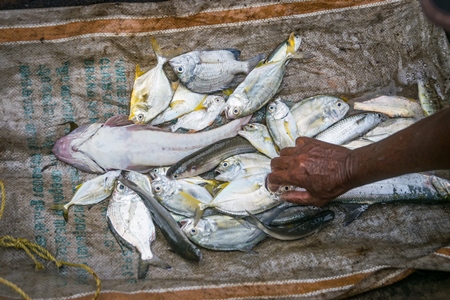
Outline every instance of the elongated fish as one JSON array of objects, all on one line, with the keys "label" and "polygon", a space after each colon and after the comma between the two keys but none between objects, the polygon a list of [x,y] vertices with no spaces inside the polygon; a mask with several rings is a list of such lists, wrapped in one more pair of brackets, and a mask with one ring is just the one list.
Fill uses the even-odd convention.
[{"label": "elongated fish", "polygon": [[298,136],[297,131],[297,126],[294,118],[287,105],[282,102],[280,98],[277,98],[276,100],[269,102],[267,106],[266,121],[267,126],[271,135],[273,139],[280,149],[287,147],[295,147],[295,141]]},{"label": "elongated fish", "polygon": [[[303,57],[299,53],[295,51],[294,47],[289,47],[286,54],[282,60],[271,62],[258,64],[247,76],[241,84],[239,84],[227,100],[227,104],[225,108],[225,114],[228,119],[236,119],[251,114],[267,104],[278,91],[285,73],[286,65],[289,60],[293,58],[299,58]],[[295,37],[291,35],[293,39]]]},{"label": "elongated fish", "polygon": [[317,95],[300,101],[292,106],[290,110],[296,122],[298,135],[301,136],[311,137],[326,129],[344,117],[349,109],[349,105],[342,99],[334,96],[324,95]]},{"label": "elongated fish", "polygon": [[192,261],[199,261],[202,256],[201,251],[193,244],[189,240],[186,236],[180,229],[177,223],[172,216],[157,200],[153,198],[151,194],[147,192],[131,181],[120,176],[120,181],[139,195],[150,212],[155,223],[161,231],[173,250],[185,259]]},{"label": "elongated fish", "polygon": [[238,134],[246,139],[260,152],[264,154],[270,158],[278,157],[279,156],[277,148],[267,128],[264,124],[255,123],[251,123],[243,126],[242,130],[239,131]]},{"label": "elongated fish", "polygon": [[136,248],[140,254],[140,258],[138,274],[139,279],[144,278],[148,269],[148,265],[152,265],[167,269],[171,268],[169,264],[162,260],[152,253],[151,248],[151,244],[156,238],[155,228],[150,213],[140,197],[132,190],[123,185],[119,180],[113,193],[107,209],[107,218],[111,229],[125,245],[130,245]]},{"label": "elongated fish", "polygon": [[347,225],[352,222],[371,205],[377,203],[388,203],[392,202],[413,203],[442,203],[450,200],[450,181],[433,175],[427,175],[419,173],[412,173],[380,181],[355,188],[336,198],[333,202],[347,204],[348,212],[343,224]]},{"label": "elongated fish", "polygon": [[377,126],[365,134],[362,138],[370,141],[375,142],[379,141],[393,134],[410,126],[417,121],[413,118],[392,118],[394,119],[389,119],[381,123]]},{"label": "elongated fish", "polygon": [[343,119],[339,121],[327,129],[323,131],[314,137],[315,138],[322,141],[334,144],[339,145],[345,144],[358,137],[363,135],[375,127],[381,122],[385,121],[387,117],[380,113],[361,113]]},{"label": "elongated fish", "polygon": [[156,41],[155,37],[151,37],[151,43],[157,59],[157,65],[152,69],[143,74],[140,70],[138,65],[136,69],[136,74],[130,102],[130,112],[129,119],[136,123],[144,124],[149,122],[160,113],[167,108],[173,96],[173,90],[172,85],[163,70],[163,66],[167,59],[167,58],[163,56],[161,49]]},{"label": "elongated fish", "polygon": [[268,174],[271,170],[270,163],[270,159],[264,155],[259,153],[246,153],[232,156],[222,161],[217,167],[214,172],[216,180],[226,181],[230,181],[238,179],[249,176],[260,174]]},{"label": "elongated fish", "polygon": [[247,123],[250,117],[239,119],[214,129],[199,133],[186,134],[166,132],[150,125],[136,125],[126,120],[126,116],[117,115],[109,119],[104,123],[97,123],[81,126],[70,133],[56,141],[52,151],[58,159],[86,172],[95,173],[103,173],[110,170],[126,170],[142,172],[148,172],[152,167],[172,165],[188,155],[211,144],[226,138],[236,136],[242,125]]},{"label": "elongated fish", "polygon": [[98,176],[79,185],[74,195],[69,203],[54,206],[50,209],[59,210],[63,210],[63,216],[67,223],[68,220],[68,212],[69,208],[73,205],[91,205],[96,204],[102,201],[111,195],[114,188],[117,177],[120,175],[121,171],[111,171],[99,176]]},{"label": "elongated fish", "polygon": [[247,140],[237,135],[236,137],[225,139],[205,147],[185,157],[171,166],[167,171],[166,176],[179,179],[181,178],[192,177],[209,171],[213,169],[224,159],[230,156],[243,153],[250,153],[258,151]]},{"label": "elongated fish", "polygon": [[309,219],[301,222],[292,226],[284,228],[272,226],[267,225],[263,223],[255,216],[249,212],[249,216],[252,221],[252,223],[268,235],[276,239],[283,240],[294,240],[301,239],[315,233],[331,222],[334,218],[334,212],[330,210],[325,210],[318,213]]},{"label": "elongated fish", "polygon": [[405,97],[399,96],[388,96],[384,95],[362,102],[354,102],[354,109],[367,111],[378,112],[382,113],[390,117],[400,117],[407,118],[411,117],[418,118],[423,118],[423,113],[422,109],[419,104],[415,101],[411,99]]},{"label": "elongated fish", "polygon": [[239,61],[240,51],[236,49],[222,49],[220,50],[209,50],[193,51],[174,57],[168,61],[170,65],[182,83],[191,90],[198,93],[210,93],[226,89],[232,84],[238,74],[246,74],[250,72],[258,62],[265,58],[264,54],[258,55],[246,61]]}]

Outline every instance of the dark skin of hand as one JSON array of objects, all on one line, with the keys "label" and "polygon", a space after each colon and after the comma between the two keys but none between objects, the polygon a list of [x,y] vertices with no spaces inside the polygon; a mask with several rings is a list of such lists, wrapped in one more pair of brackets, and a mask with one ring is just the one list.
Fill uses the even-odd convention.
[{"label": "dark skin of hand", "polygon": [[443,169],[450,169],[450,108],[442,110],[383,140],[361,148],[350,150],[344,147],[322,142],[311,138],[301,137],[296,140],[296,146],[285,148],[280,152],[280,157],[272,159],[271,164],[272,171],[267,178],[267,187],[273,192],[278,191],[281,186],[292,185],[306,189],[306,191],[288,191],[281,194],[281,199],[287,201],[304,205],[323,206],[345,192],[353,188],[381,180],[409,173]]}]

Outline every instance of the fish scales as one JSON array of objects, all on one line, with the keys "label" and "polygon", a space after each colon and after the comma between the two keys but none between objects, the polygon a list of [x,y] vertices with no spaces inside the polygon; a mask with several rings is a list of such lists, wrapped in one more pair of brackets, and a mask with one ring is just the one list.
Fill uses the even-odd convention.
[{"label": "fish scales", "polygon": [[380,113],[360,113],[362,114],[353,115],[349,117],[343,119],[339,121],[327,129],[315,136],[316,139],[322,141],[338,145],[344,144],[366,133],[371,129],[378,125],[382,121],[386,120],[386,116]]}]

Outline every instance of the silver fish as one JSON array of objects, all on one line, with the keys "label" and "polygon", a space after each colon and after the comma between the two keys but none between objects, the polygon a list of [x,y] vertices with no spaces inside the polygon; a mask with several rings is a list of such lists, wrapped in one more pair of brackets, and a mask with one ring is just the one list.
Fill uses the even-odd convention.
[{"label": "silver fish", "polygon": [[440,103],[438,95],[435,89],[430,82],[427,82],[423,80],[418,80],[417,85],[418,83],[418,96],[420,103],[421,106],[426,116],[432,115],[433,114],[440,109]]},{"label": "silver fish", "polygon": [[222,251],[237,251],[250,252],[255,245],[266,238],[266,234],[255,226],[248,222],[225,215],[212,215],[201,219],[196,226],[194,219],[188,219],[184,220],[184,224],[181,229],[192,242],[207,249]]},{"label": "silver fish", "polygon": [[50,209],[59,210],[63,210],[63,216],[67,223],[68,220],[68,212],[69,208],[73,205],[91,205],[96,204],[102,201],[111,195],[115,185],[116,180],[121,173],[121,171],[110,171],[85,182],[77,186],[77,190],[69,203],[54,206]]},{"label": "silver fish", "polygon": [[[265,182],[266,174],[257,174],[259,175],[250,176],[232,181],[220,192],[219,192],[209,204],[199,204],[200,211],[211,208],[226,214],[236,216],[246,216],[248,211],[255,214],[263,212],[274,207],[280,203],[277,197],[266,189]],[[198,215],[195,216],[198,220]]]},{"label": "silver fish", "polygon": [[287,51],[282,60],[275,61],[267,63],[260,63],[250,72],[241,84],[240,83],[227,100],[227,104],[225,108],[225,114],[228,119],[233,119],[249,115],[266,105],[278,91],[282,81],[288,61],[293,58],[302,58],[303,56],[297,52],[293,47],[288,47]]},{"label": "silver fish", "polygon": [[362,138],[363,139],[369,140],[373,142],[377,142],[393,134],[410,126],[417,121],[413,118],[392,118],[394,119],[389,119],[381,123],[377,126],[365,134]]},{"label": "silver fish", "polygon": [[168,107],[161,113],[151,121],[151,125],[158,125],[178,118],[183,115],[191,112],[203,102],[207,98],[207,94],[195,93],[188,89],[182,84],[178,84],[177,88]]},{"label": "silver fish", "polygon": [[326,142],[334,144],[339,145],[345,144],[354,139],[358,137],[363,135],[376,126],[380,123],[386,120],[386,116],[380,113],[361,113],[346,118],[339,121],[324,131],[315,136],[316,139]]},{"label": "silver fish", "polygon": [[349,109],[349,105],[342,99],[334,96],[322,95],[318,95],[313,97],[307,98],[293,105],[290,110],[296,122],[298,135],[301,136],[312,137],[340,120],[345,116]]},{"label": "silver fish", "polygon": [[243,154],[235,155],[228,158],[222,161],[219,165],[214,171],[216,180],[227,181],[231,181],[236,180],[241,178],[258,174],[268,174],[271,170],[270,163],[270,159],[264,155],[259,153],[245,153]]},{"label": "silver fish", "polygon": [[153,254],[151,250],[151,243],[155,240],[156,234],[155,227],[150,213],[140,197],[132,190],[128,188],[119,181],[118,181],[115,189],[113,193],[107,209],[107,217],[110,227],[117,236],[127,244],[135,247],[140,254],[140,258],[138,274],[138,278],[145,278],[149,264],[168,269],[172,268],[168,264]]},{"label": "silver fish", "polygon": [[275,62],[277,61],[284,60],[289,53],[293,51],[290,49],[297,51],[298,50],[300,46],[302,41],[301,37],[293,33],[292,32],[287,40],[286,40],[282,43],[269,55],[265,61],[265,63]]},{"label": "silver fish", "polygon": [[260,152],[264,154],[270,158],[279,157],[278,151],[274,142],[267,128],[264,124],[254,123],[244,125],[242,130],[238,132],[239,135],[245,138]]},{"label": "silver fish", "polygon": [[354,109],[367,111],[378,112],[382,113],[390,117],[400,117],[407,118],[411,117],[418,118],[423,118],[423,113],[422,109],[419,104],[415,101],[411,99],[405,97],[399,96],[388,96],[384,95],[362,102],[354,102]]},{"label": "silver fish", "polygon": [[232,84],[238,74],[246,74],[250,72],[258,62],[264,59],[265,55],[261,54],[254,57],[246,61],[239,61],[240,51],[236,49],[223,49],[221,50],[210,50],[194,51],[177,56],[169,60],[169,63],[180,80],[186,87],[195,92],[200,93],[210,93],[226,89]]},{"label": "silver fish", "polygon": [[223,159],[236,154],[256,152],[257,151],[247,139],[237,136],[236,137],[225,139],[205,147],[187,156],[171,166],[166,173],[168,177],[178,178],[177,179],[195,176],[209,171],[216,167]]},{"label": "silver fish", "polygon": [[267,126],[272,137],[275,143],[278,145],[279,149],[282,149],[286,147],[295,147],[295,141],[298,136],[297,131],[297,126],[294,118],[287,105],[282,102],[280,98],[278,98],[267,105],[266,122]]},{"label": "silver fish", "polygon": [[225,105],[225,100],[222,96],[214,96],[207,97],[200,107],[195,110],[180,117],[174,125],[170,126],[171,131],[174,132],[179,128],[183,128],[193,132],[199,131],[211,125],[222,110]]},{"label": "silver fish", "polygon": [[167,108],[173,96],[173,90],[172,85],[163,70],[163,66],[167,59],[167,58],[163,56],[162,52],[154,37],[151,37],[151,41],[153,49],[157,58],[157,65],[152,69],[143,74],[137,65],[136,76],[130,102],[130,112],[129,119],[136,123],[144,124],[149,122],[164,110]]},{"label": "silver fish", "polygon": [[103,173],[110,170],[126,170],[142,172],[148,172],[152,167],[172,165],[186,156],[206,146],[226,138],[236,136],[242,125],[247,123],[250,117],[239,119],[214,129],[198,133],[187,134],[166,132],[150,125],[136,125],[126,120],[126,117],[118,115],[108,119],[106,123],[97,123],[81,126],[65,136],[57,140],[52,151],[58,159],[86,172],[97,173]]},{"label": "silver fish", "polygon": [[174,213],[188,217],[192,217],[195,215],[195,211],[198,207],[200,203],[207,203],[211,202],[213,198],[209,192],[204,187],[181,180],[170,179],[163,175],[153,175],[152,184],[152,190],[155,197],[165,208]]}]

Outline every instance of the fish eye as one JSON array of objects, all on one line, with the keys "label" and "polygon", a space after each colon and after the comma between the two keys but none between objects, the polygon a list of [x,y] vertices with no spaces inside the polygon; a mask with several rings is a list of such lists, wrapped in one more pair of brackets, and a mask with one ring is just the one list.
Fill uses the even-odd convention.
[{"label": "fish eye", "polygon": [[120,185],[119,183],[117,187],[118,191],[122,191],[125,190],[125,186],[124,185],[120,183]]},{"label": "fish eye", "polygon": [[269,110],[273,111],[274,109],[275,111],[275,106],[274,105],[270,105],[269,108]]},{"label": "fish eye", "polygon": [[226,163],[225,161],[222,165],[223,167],[227,167],[228,165],[227,161]]},{"label": "fish eye", "polygon": [[184,68],[181,66],[179,66],[176,70],[177,72],[181,74],[182,73],[184,72]]},{"label": "fish eye", "polygon": [[215,97],[215,100],[218,104],[221,100],[221,99],[217,97],[216,99]]},{"label": "fish eye", "polygon": [[285,186],[283,187],[284,191],[289,191],[290,190],[289,186]]},{"label": "fish eye", "polygon": [[142,114],[138,114],[137,119],[140,123],[141,122],[144,120],[144,115]]},{"label": "fish eye", "polygon": [[236,108],[233,110],[233,114],[235,115],[238,115],[240,112],[240,110]]},{"label": "fish eye", "polygon": [[174,178],[176,178],[174,179],[178,178],[179,175],[178,174],[174,174],[173,177]]},{"label": "fish eye", "polygon": [[337,105],[339,108],[341,105],[340,101]]},{"label": "fish eye", "polygon": [[190,230],[191,234],[194,234],[198,231],[194,228],[193,228]]},{"label": "fish eye", "polygon": [[161,191],[161,187],[159,186],[155,186],[154,188],[156,192],[160,192]]},{"label": "fish eye", "polygon": [[256,127],[252,124],[250,124],[248,125],[249,129],[253,129]]}]

